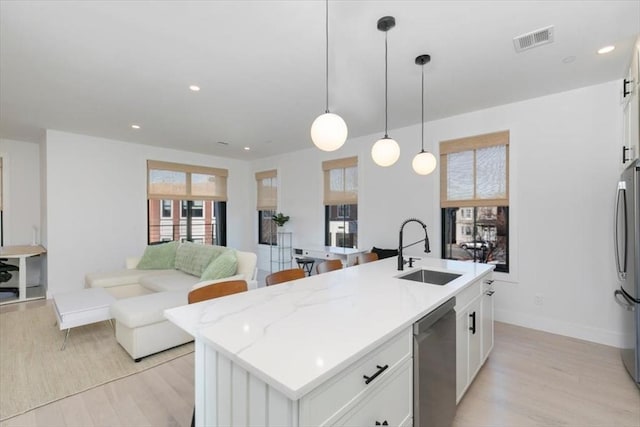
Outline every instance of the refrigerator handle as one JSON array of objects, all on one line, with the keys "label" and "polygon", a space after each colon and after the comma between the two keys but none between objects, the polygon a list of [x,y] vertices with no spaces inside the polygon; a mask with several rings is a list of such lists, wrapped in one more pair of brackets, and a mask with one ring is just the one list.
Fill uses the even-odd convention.
[{"label": "refrigerator handle", "polygon": [[[614,293],[614,298],[616,302],[626,310],[629,311],[634,311],[635,307],[635,306],[626,296],[621,290],[615,290]],[[623,301],[620,300],[619,296],[622,296]]]},{"label": "refrigerator handle", "polygon": [[[627,271],[627,236],[628,232],[627,215],[626,186],[626,182],[618,182],[618,190],[616,199],[615,218],[615,253],[617,273],[620,280],[625,280]],[[620,207],[621,201],[623,204],[623,211],[624,231],[623,236],[624,240],[623,245],[624,252],[622,258],[619,249],[620,237],[619,235]]]}]

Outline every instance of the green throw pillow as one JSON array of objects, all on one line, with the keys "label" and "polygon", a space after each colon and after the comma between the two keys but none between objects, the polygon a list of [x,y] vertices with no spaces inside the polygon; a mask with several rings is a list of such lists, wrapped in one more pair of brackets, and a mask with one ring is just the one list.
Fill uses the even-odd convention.
[{"label": "green throw pillow", "polygon": [[163,269],[174,269],[175,263],[176,253],[178,246],[178,241],[171,241],[173,242],[147,246],[143,255],[136,268],[144,270]]},{"label": "green throw pillow", "polygon": [[236,274],[238,263],[236,254],[234,250],[228,250],[221,255],[215,258],[206,268],[202,274],[201,280],[215,280],[229,277]]},{"label": "green throw pillow", "polygon": [[175,260],[175,268],[188,274],[200,277],[209,264],[212,260],[228,250],[226,247],[193,243],[191,242],[183,242],[177,249]]}]

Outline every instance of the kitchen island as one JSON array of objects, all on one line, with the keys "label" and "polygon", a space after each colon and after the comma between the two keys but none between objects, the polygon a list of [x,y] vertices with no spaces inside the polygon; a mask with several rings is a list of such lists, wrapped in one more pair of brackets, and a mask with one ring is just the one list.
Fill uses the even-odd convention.
[{"label": "kitchen island", "polygon": [[[482,281],[490,278],[493,267],[488,265],[427,258],[417,261],[413,268],[397,271],[395,257],[255,290],[164,311],[168,319],[196,338],[196,425],[355,425],[366,424],[412,425],[412,324],[452,297],[460,294],[465,306],[456,305],[456,313],[479,300],[482,292]],[[443,287],[397,278],[419,268],[461,274]],[[480,366],[470,369],[468,356],[464,368],[458,369],[458,376],[472,377]],[[458,385],[459,397],[468,384]],[[373,379],[366,384],[362,379],[365,375]],[[478,359],[485,360],[490,348]],[[460,366],[460,347],[456,358]],[[473,312],[474,334],[476,317]],[[467,316],[462,320],[467,328]]]}]

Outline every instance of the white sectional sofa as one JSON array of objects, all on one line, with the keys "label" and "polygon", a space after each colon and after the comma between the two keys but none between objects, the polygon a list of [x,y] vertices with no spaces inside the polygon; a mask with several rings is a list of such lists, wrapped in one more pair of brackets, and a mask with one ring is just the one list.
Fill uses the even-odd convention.
[{"label": "white sectional sofa", "polygon": [[[192,341],[193,337],[187,334],[165,319],[163,312],[166,309],[188,304],[187,295],[193,289],[226,280],[247,280],[249,290],[257,288],[256,273],[257,256],[253,253],[244,252],[217,246],[171,242],[175,247],[175,260],[172,264],[169,246],[161,247],[149,246],[142,257],[126,259],[126,269],[116,271],[91,273],[86,275],[85,280],[87,287],[103,287],[118,300],[111,306],[111,314],[115,320],[116,336],[117,340],[133,359],[138,361],[143,357]],[[157,251],[169,252],[166,258],[154,263],[152,258],[150,264],[148,254]],[[226,271],[223,275],[233,274],[231,276],[211,279],[206,277],[219,276],[217,269]],[[237,262],[235,266],[227,260],[234,255]]]}]

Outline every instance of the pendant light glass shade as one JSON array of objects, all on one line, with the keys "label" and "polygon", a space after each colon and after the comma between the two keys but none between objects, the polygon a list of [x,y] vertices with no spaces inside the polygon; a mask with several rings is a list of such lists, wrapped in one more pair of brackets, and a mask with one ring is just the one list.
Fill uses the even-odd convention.
[{"label": "pendant light glass shade", "polygon": [[325,74],[326,104],[325,113],[317,117],[312,124],[310,133],[312,141],[316,147],[324,151],[334,151],[340,148],[346,141],[348,134],[348,129],[344,120],[338,115],[329,112],[329,67],[328,44],[329,37],[328,28],[328,0],[325,0],[325,38],[326,48],[325,52],[326,56],[325,67],[326,65]]},{"label": "pendant light glass shade", "polygon": [[372,146],[371,154],[374,161],[378,166],[387,167],[393,165],[398,159],[400,155],[400,148],[398,144],[394,139],[388,138],[381,138]]},{"label": "pendant light glass shade", "polygon": [[379,166],[386,167],[393,165],[398,159],[400,155],[400,148],[397,142],[388,136],[388,55],[387,32],[395,26],[395,18],[391,16],[386,16],[379,19],[377,23],[378,30],[385,32],[385,132],[384,137],[375,142],[371,151],[371,155],[374,162]]},{"label": "pendant light glass shade", "polygon": [[421,144],[421,150],[414,158],[412,162],[413,171],[420,175],[427,175],[431,173],[435,170],[437,163],[436,157],[431,153],[424,150],[424,65],[429,62],[430,62],[431,56],[426,54],[418,56],[415,60],[415,63],[422,66],[422,87],[421,85],[422,93],[421,101],[422,111],[422,121]]},{"label": "pendant light glass shade", "polygon": [[316,147],[324,151],[334,151],[338,149],[343,145],[347,138],[348,132],[347,126],[345,122],[339,115],[331,113],[326,113],[317,117],[312,124],[311,129],[311,138]]},{"label": "pendant light glass shade", "polygon": [[412,165],[413,169],[417,174],[422,175],[427,175],[431,173],[435,170],[437,163],[435,156],[429,152],[424,151],[417,154],[412,161]]}]

